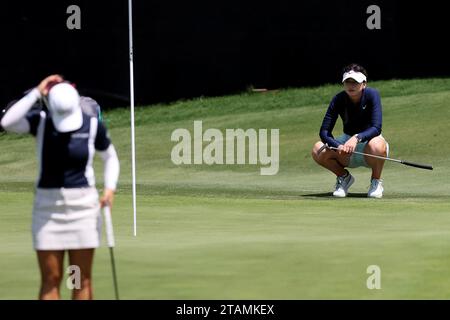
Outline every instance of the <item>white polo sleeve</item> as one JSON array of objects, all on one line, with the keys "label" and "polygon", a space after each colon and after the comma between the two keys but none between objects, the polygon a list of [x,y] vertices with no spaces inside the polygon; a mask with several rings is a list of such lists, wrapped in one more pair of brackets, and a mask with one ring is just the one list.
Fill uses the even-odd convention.
[{"label": "white polo sleeve", "polygon": [[100,155],[103,161],[104,165],[104,188],[109,189],[116,190],[118,180],[120,172],[120,165],[115,148],[111,143],[106,150],[102,151],[97,151]]},{"label": "white polo sleeve", "polygon": [[35,103],[40,99],[41,95],[38,89],[35,88],[26,95],[7,110],[1,121],[1,125],[6,131],[18,133],[26,133],[30,132],[30,122],[26,119],[26,115]]}]

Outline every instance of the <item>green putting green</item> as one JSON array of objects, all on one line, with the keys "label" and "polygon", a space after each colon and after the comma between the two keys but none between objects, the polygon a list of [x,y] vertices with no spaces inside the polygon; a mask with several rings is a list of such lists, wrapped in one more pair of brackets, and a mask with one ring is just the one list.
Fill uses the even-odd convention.
[{"label": "green putting green", "polygon": [[[138,235],[133,237],[129,109],[117,109],[105,112],[105,120],[121,161],[121,175],[113,213],[116,238],[115,255],[121,299],[450,299],[450,183],[448,129],[450,90],[450,79],[384,80],[368,84],[381,92],[383,107],[383,134],[391,145],[390,157],[434,165],[434,171],[422,170],[387,162],[383,176],[385,190],[383,200],[365,198],[371,172],[364,168],[351,170],[356,179],[347,199],[335,199],[330,196],[335,180],[332,174],[314,164],[309,153],[318,136],[319,127],[329,101],[341,88],[334,85],[212,98],[203,98],[171,104],[136,108],[136,128]],[[37,172],[33,138],[13,135],[0,135],[0,173],[0,299],[36,299],[40,275],[31,241],[31,212],[34,182]],[[186,128],[192,133],[195,119],[203,121],[203,129],[279,129],[280,165],[278,175],[260,176],[260,165],[174,165],[171,160],[171,150],[177,143],[171,141],[171,133],[178,128]],[[104,246],[97,250],[94,266],[94,296],[99,299],[113,299],[114,293],[108,249]],[[369,290],[366,285],[370,264],[381,268],[381,290]],[[102,186],[102,169],[100,160],[96,158],[97,185]],[[71,296],[63,281],[62,290],[64,299]],[[339,122],[336,132],[342,130]]]}]

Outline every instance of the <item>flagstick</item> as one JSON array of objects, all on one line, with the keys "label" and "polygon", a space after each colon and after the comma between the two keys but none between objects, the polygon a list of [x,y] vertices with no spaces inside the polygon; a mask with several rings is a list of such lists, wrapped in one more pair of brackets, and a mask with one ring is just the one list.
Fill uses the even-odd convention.
[{"label": "flagstick", "polygon": [[128,0],[129,26],[129,51],[130,73],[130,90],[131,124],[131,136],[132,158],[132,188],[133,206],[134,228],[134,236],[138,235],[137,234],[136,209],[136,190],[135,155],[135,139],[134,102],[134,78],[133,55],[133,41],[132,18],[132,0]]}]

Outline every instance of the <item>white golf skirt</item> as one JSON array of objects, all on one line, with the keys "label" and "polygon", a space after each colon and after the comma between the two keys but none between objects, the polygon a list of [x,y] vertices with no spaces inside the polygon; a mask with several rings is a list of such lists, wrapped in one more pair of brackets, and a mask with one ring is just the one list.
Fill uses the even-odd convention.
[{"label": "white golf skirt", "polygon": [[84,188],[65,188],[45,189],[37,188],[34,202],[32,218],[32,225],[33,245],[36,250],[64,250],[77,249],[96,248],[100,245],[102,221],[98,193],[95,187],[88,187]]}]

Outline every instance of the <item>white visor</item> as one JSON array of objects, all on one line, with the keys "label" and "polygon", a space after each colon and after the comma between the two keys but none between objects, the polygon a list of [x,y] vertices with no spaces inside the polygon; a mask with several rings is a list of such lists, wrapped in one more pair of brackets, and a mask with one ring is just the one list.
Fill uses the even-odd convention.
[{"label": "white visor", "polygon": [[350,70],[350,71],[343,74],[343,77],[342,82],[343,82],[347,79],[351,78],[358,82],[359,83],[363,83],[361,82],[367,81],[367,79],[365,75],[363,73],[354,71],[355,70]]},{"label": "white visor", "polygon": [[82,127],[83,120],[82,111],[80,105],[80,98],[76,89],[68,83],[60,83],[51,88],[48,95],[48,106],[53,123],[57,131],[62,132],[68,132],[77,130]]}]

